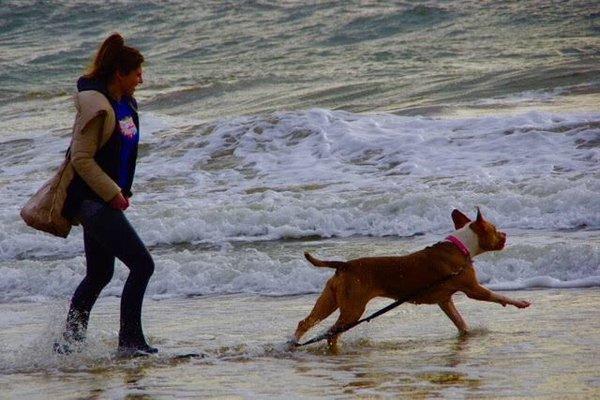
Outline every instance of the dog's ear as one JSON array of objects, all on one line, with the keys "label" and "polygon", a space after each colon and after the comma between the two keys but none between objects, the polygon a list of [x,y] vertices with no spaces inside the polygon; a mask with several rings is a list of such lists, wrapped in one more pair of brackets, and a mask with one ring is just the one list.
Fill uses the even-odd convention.
[{"label": "dog's ear", "polygon": [[476,207],[477,211],[477,215],[476,222],[478,223],[482,223],[484,219],[481,212],[479,207]]},{"label": "dog's ear", "polygon": [[457,209],[453,209],[451,216],[455,226],[455,229],[460,229],[470,222],[472,221],[467,217],[467,216]]}]

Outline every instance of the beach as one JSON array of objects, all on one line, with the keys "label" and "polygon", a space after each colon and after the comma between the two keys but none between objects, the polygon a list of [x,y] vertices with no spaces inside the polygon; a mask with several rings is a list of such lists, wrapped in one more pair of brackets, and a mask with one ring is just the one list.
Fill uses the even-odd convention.
[{"label": "beach", "polygon": [[[368,1],[154,1],[4,0],[0,9],[0,398],[103,399],[262,398],[599,399],[600,213],[600,16],[596,2],[414,1],[408,2]],[[120,261],[93,311],[86,346],[68,357],[52,353],[52,346],[61,335],[70,298],[86,273],[82,228],[75,226],[66,240],[33,230],[19,217],[20,208],[57,170],[71,141],[76,85],[103,40],[116,31],[144,55],[143,82],[135,92],[140,118],[138,159],[127,218],[151,253],[155,267],[145,294],[144,329],[159,355],[126,360],[116,357],[120,296],[129,271]],[[477,280],[490,289],[534,302],[525,310],[472,301],[457,293],[457,305],[473,328],[472,334],[462,338],[437,306],[403,306],[342,336],[338,355],[319,344],[290,351],[285,345],[300,319],[305,317],[333,271],[310,266],[302,255],[306,250],[323,259],[345,260],[369,256],[403,255],[439,242],[454,231],[450,213],[457,208],[473,219],[477,210],[509,236],[505,250],[476,257]],[[314,337],[332,323],[332,317],[306,336]],[[368,306],[372,312],[389,301],[381,298]]]},{"label": "beach", "polygon": [[[331,353],[323,342],[289,352],[285,345],[297,322],[307,314],[316,298],[315,294],[279,297],[240,295],[221,295],[145,302],[144,321],[151,342],[161,348],[159,355],[135,359],[118,359],[115,354],[118,299],[101,299],[91,318],[89,344],[79,355],[59,356],[51,353],[51,343],[65,308],[65,303],[31,304],[1,304],[0,339],[3,344],[0,358],[2,397],[9,399],[106,399],[129,398],[160,399],[207,398],[289,398],[308,399],[325,398],[498,399],[591,399],[600,396],[600,340],[597,333],[600,326],[597,310],[600,294],[594,289],[508,291],[504,294],[533,301],[531,308],[523,310],[470,300],[463,295],[456,295],[456,304],[472,327],[471,335],[462,338],[437,306],[404,305],[343,335],[337,354]],[[332,323],[333,316],[307,334],[307,338],[321,332]],[[379,299],[370,303],[368,311],[373,311],[387,304],[387,300]],[[175,356],[199,352],[203,358],[179,359]]]}]

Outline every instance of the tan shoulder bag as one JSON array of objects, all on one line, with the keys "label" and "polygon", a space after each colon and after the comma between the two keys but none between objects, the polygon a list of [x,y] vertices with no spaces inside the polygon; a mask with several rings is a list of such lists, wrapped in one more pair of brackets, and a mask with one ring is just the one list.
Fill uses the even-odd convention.
[{"label": "tan shoulder bag", "polygon": [[56,236],[66,238],[71,230],[72,225],[71,221],[66,218],[61,214],[67,197],[67,190],[74,177],[75,172],[70,162],[70,151],[66,151],[68,152],[57,173],[40,188],[26,203],[21,210],[20,215],[27,224],[35,229],[50,233]]}]

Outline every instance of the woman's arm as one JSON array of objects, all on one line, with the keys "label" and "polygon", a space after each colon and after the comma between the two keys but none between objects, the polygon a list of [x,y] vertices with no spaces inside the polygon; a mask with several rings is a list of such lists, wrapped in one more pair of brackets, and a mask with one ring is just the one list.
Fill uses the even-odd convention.
[{"label": "woman's arm", "polygon": [[121,189],[100,167],[96,162],[94,158],[99,146],[99,140],[104,125],[105,114],[100,114],[92,119],[79,133],[75,133],[73,139],[71,146],[71,162],[75,170],[94,192],[98,194],[102,199],[108,203],[121,193]]}]

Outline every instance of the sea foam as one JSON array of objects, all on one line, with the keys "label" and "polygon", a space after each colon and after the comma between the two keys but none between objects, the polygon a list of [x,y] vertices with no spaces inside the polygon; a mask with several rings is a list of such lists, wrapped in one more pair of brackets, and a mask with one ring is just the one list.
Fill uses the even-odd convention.
[{"label": "sea foam", "polygon": [[[127,214],[147,245],[160,248],[199,244],[224,248],[230,243],[257,243],[287,239],[323,238],[441,236],[451,229],[449,215],[454,207],[472,214],[475,206],[480,206],[487,217],[505,230],[539,231],[541,236],[582,231],[582,240],[564,244],[562,255],[536,262],[529,256],[547,248],[539,242],[504,265],[502,272],[519,265],[533,266],[505,276],[494,274],[500,283],[547,276],[565,283],[598,276],[598,237],[594,234],[600,226],[600,154],[597,144],[600,133],[600,114],[531,112],[515,115],[492,115],[468,118],[412,117],[312,109],[303,111],[237,117],[208,122],[142,113],[142,137],[132,205]],[[0,202],[0,261],[5,269],[2,282],[7,297],[58,296],[59,289],[41,290],[41,283],[25,289],[17,282],[25,277],[12,266],[15,262],[33,263],[24,273],[37,282],[35,262],[41,262],[42,270],[53,271],[52,265],[61,264],[57,278],[73,283],[68,272],[79,274],[81,261],[81,231],[77,227],[66,241],[28,229],[18,216],[19,206],[36,190],[58,164],[68,143],[68,135],[35,136],[22,146],[9,141],[0,147],[9,157],[0,160],[2,195]],[[309,279],[314,270],[295,282],[313,282],[289,287],[288,276],[275,274],[283,262],[269,256],[263,262],[272,267],[267,271],[246,269],[225,258],[217,263],[232,269],[230,279],[205,277],[200,266],[196,277],[184,266],[179,275],[163,277],[181,288],[150,288],[157,295],[216,292],[294,293],[314,290],[323,282]],[[166,257],[163,262],[177,266],[177,258]],[[245,271],[236,280],[234,270]],[[541,264],[552,266],[547,272]]]}]

